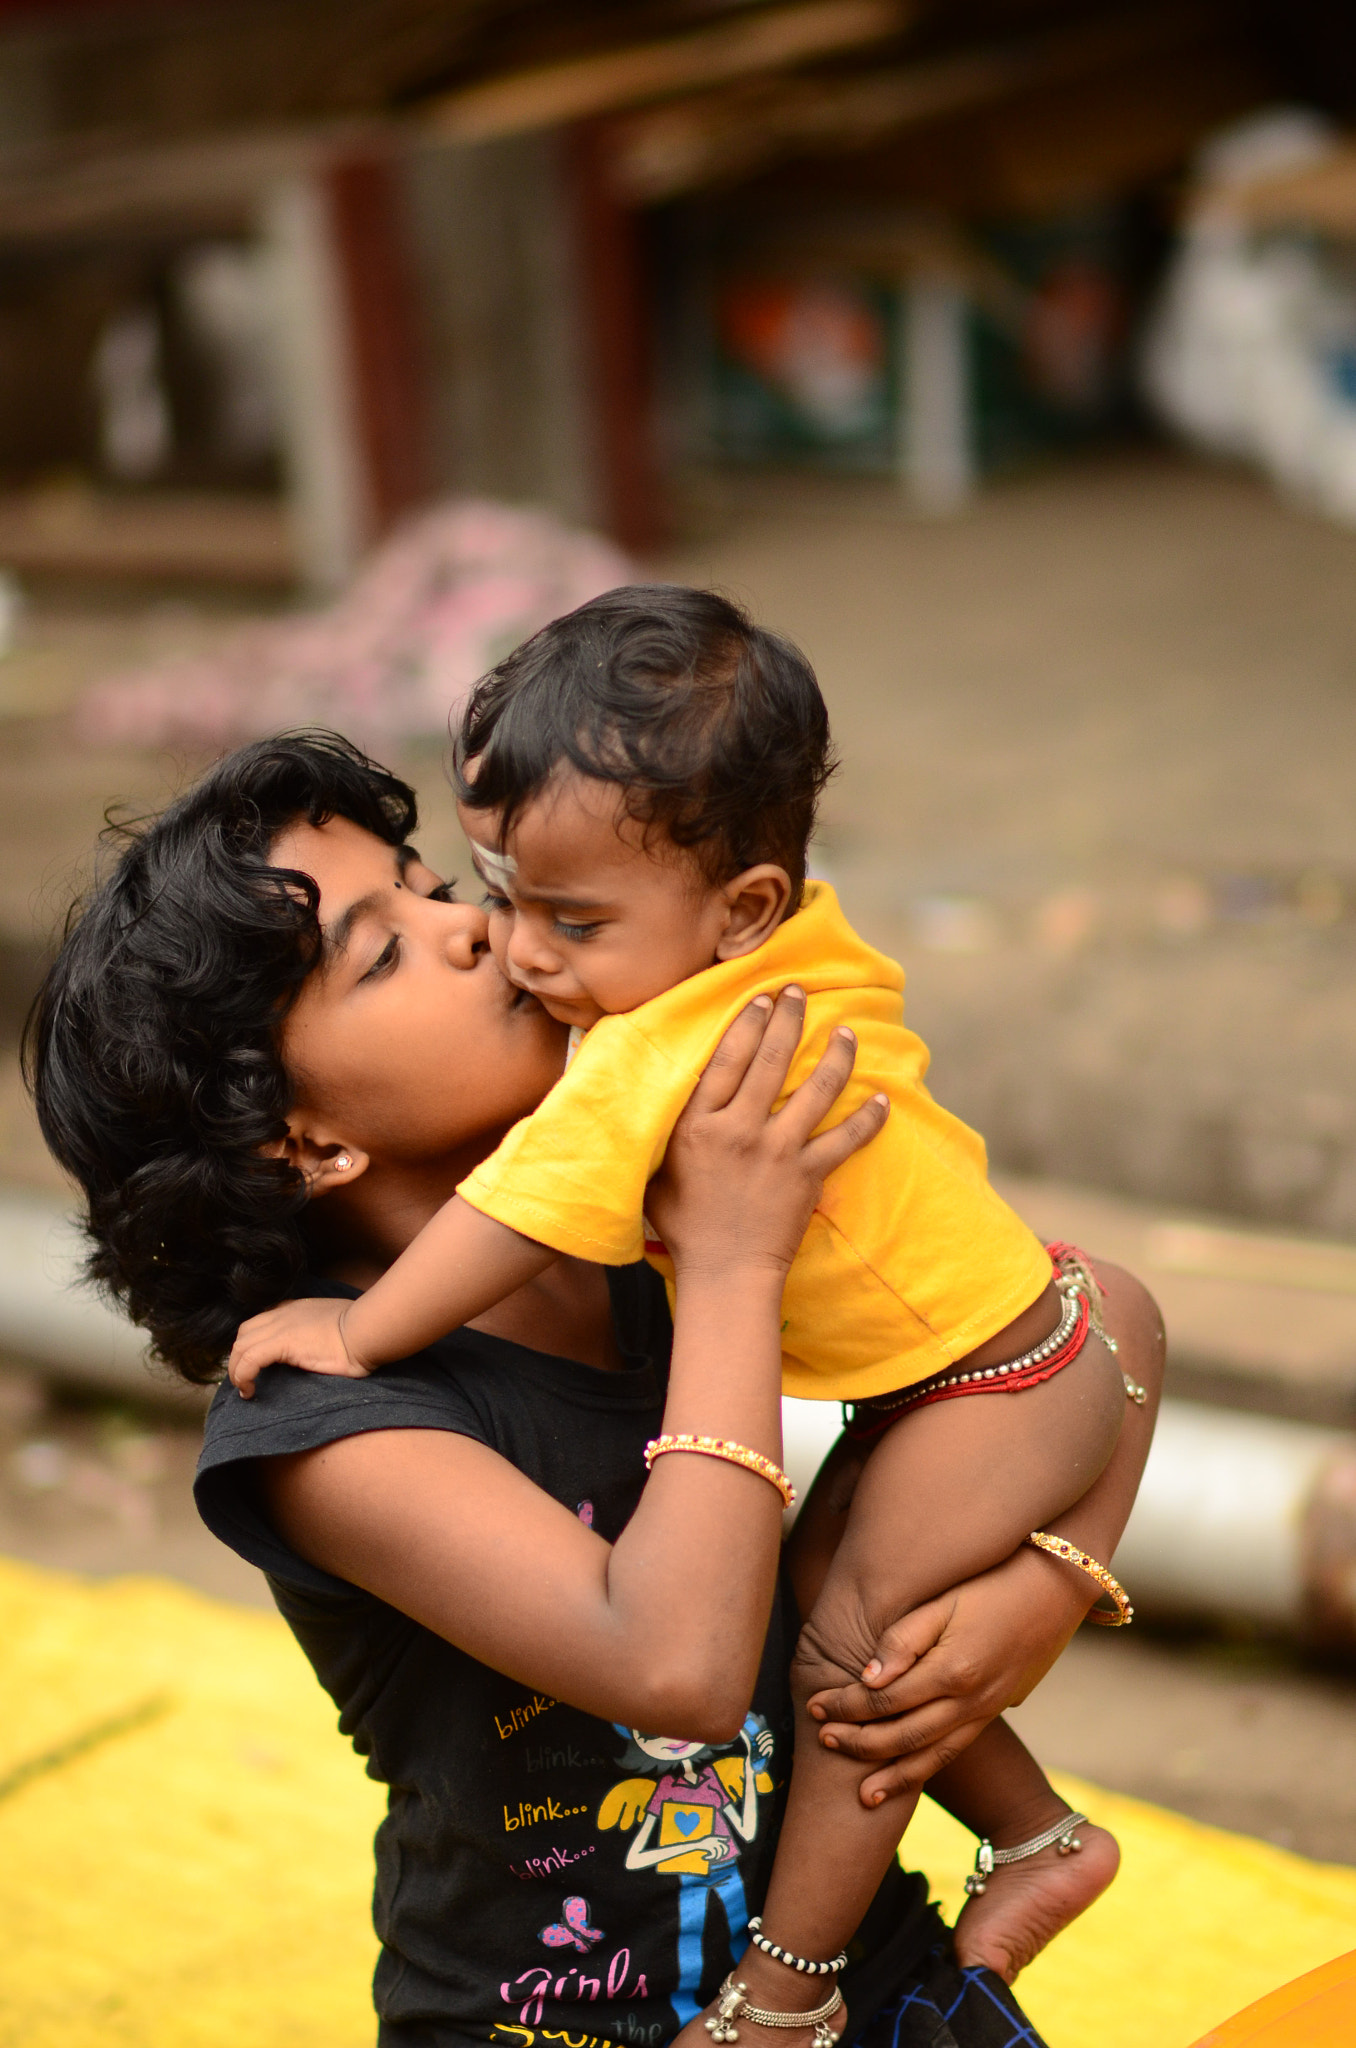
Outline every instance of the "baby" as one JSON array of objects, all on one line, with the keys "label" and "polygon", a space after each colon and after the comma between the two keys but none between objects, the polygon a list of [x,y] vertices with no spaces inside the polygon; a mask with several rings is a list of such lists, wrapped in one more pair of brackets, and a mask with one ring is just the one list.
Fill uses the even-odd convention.
[{"label": "baby", "polygon": [[[295,1301],[241,1326],[229,1370],[242,1394],[272,1362],[351,1376],[407,1356],[522,1287],[560,1253],[613,1265],[646,1257],[672,1280],[664,1248],[644,1221],[645,1192],[692,1088],[726,1027],[751,1001],[790,993],[804,1005],[804,1031],[787,1094],[811,1072],[835,1029],[856,1034],[856,1066],[840,1112],[883,1090],[892,1109],[881,1133],[832,1177],[785,1284],[784,1390],[851,1404],[862,1477],[840,1510],[792,1674],[800,1719],[786,1821],[759,1945],[822,1963],[853,1934],[898,1844],[899,1807],[877,1811],[855,1794],[865,1772],[819,1742],[807,1707],[818,1691],[859,1679],[883,1685],[904,1663],[876,1648],[888,1626],[929,1598],[997,1563],[1085,1494],[1113,1452],[1128,1390],[1101,1330],[1097,1282],[1068,1247],[1045,1249],[988,1184],[983,1142],[926,1092],[927,1048],[903,1023],[902,971],[853,933],[827,884],[806,880],[806,850],[831,760],[827,713],[808,662],[717,594],[658,586],[615,590],[549,626],[499,664],[471,698],[455,755],[459,808],[490,908],[490,943],[505,974],[572,1030],[566,1075],[359,1300]],[[995,1720],[932,1787],[985,1840],[957,1935],[961,1956],[1012,1977],[1115,1873],[1115,1843],[1068,1810],[1006,1724]]]}]

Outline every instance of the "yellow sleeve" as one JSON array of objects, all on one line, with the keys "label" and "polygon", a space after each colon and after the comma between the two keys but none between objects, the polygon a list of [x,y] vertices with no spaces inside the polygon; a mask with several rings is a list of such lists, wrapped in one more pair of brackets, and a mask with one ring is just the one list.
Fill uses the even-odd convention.
[{"label": "yellow sleeve", "polygon": [[602,1018],[588,1033],[569,1068],[535,1112],[512,1128],[495,1152],[461,1183],[456,1192],[482,1213],[559,1252],[596,1263],[622,1265],[640,1259],[643,1249],[643,1209],[646,1185],[662,1161],[671,1131],[701,1071],[620,1016]]}]

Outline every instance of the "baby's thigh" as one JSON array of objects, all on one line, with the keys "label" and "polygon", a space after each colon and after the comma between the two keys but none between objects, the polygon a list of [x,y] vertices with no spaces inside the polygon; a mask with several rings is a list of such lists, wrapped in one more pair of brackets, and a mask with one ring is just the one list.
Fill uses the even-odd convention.
[{"label": "baby's thigh", "polygon": [[841,1537],[826,1569],[810,1616],[811,1634],[821,1649],[847,1665],[865,1645],[858,1672],[882,1630],[915,1607],[1009,1557],[1032,1531],[1066,1510],[1090,1488],[1113,1453],[1127,1402],[1120,1368],[1100,1340],[1092,1336],[1080,1354],[1049,1380],[1021,1391],[981,1393],[930,1404],[901,1417],[871,1449],[847,1509]]},{"label": "baby's thigh", "polygon": [[800,1506],[784,1550],[784,1561],[801,1615],[808,1615],[814,1608],[847,1525],[848,1514],[870,1450],[846,1435],[840,1436],[825,1459]]}]

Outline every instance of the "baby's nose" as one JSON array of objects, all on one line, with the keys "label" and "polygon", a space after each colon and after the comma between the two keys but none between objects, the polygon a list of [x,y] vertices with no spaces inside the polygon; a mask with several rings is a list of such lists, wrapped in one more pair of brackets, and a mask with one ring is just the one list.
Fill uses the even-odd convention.
[{"label": "baby's nose", "polygon": [[559,962],[545,934],[536,930],[531,920],[519,916],[514,918],[507,942],[506,955],[508,966],[522,975],[539,976],[558,972]]}]

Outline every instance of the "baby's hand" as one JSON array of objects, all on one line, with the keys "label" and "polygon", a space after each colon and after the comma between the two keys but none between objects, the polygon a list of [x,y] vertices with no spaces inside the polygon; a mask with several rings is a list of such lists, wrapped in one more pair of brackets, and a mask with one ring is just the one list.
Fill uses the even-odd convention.
[{"label": "baby's hand", "polygon": [[252,1397],[259,1373],[269,1365],[283,1363],[316,1373],[357,1378],[366,1376],[370,1368],[356,1361],[345,1344],[343,1324],[349,1301],[332,1299],[300,1299],[246,1320],[238,1331],[228,1362],[228,1377],[244,1399]]}]

